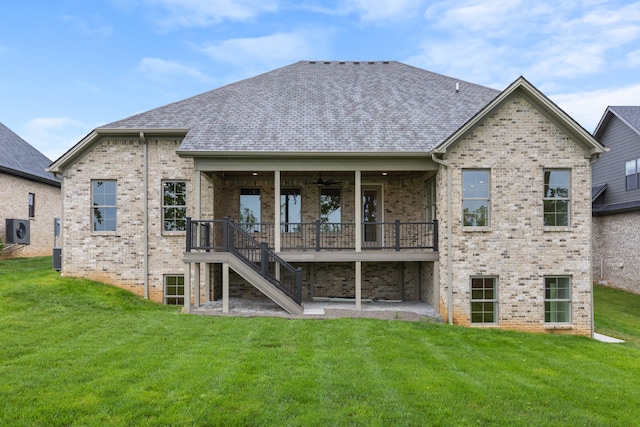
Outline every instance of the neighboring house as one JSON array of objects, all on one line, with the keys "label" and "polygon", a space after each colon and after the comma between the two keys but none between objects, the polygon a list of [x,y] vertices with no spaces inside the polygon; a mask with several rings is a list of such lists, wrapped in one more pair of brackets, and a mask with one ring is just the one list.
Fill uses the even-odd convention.
[{"label": "neighboring house", "polygon": [[587,132],[522,77],[501,92],[396,62],[300,62],[95,129],[49,168],[63,177],[63,274],[101,279],[160,302],[198,305],[202,299],[222,299],[226,311],[229,297],[265,294],[291,313],[302,313],[301,303],[315,299],[349,298],[358,310],[366,300],[423,301],[453,324],[591,335],[592,317],[590,158],[605,149]]},{"label": "neighboring house", "polygon": [[593,224],[592,253],[594,278],[603,283],[640,294],[640,263],[635,252],[640,243],[640,106],[612,106],[607,108],[594,133],[595,137],[611,150],[594,163],[592,169]]},{"label": "neighboring house", "polygon": [[1,257],[51,256],[54,245],[54,218],[59,218],[61,214],[61,182],[45,169],[52,163],[49,159],[0,122],[0,186],[5,194],[0,205],[0,236],[5,247],[0,254]]}]

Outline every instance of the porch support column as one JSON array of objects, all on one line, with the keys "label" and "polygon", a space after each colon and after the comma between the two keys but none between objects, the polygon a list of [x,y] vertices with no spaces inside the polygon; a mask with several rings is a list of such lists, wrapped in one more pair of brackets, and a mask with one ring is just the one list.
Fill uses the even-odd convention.
[{"label": "porch support column", "polygon": [[357,170],[355,173],[355,252],[361,252],[362,248],[362,205],[361,182],[361,171]]},{"label": "porch support column", "polygon": [[184,312],[190,313],[191,297],[191,263],[185,263],[184,280]]},{"label": "porch support column", "polygon": [[201,173],[198,169],[194,173],[194,218],[197,220],[203,219],[201,217]]},{"label": "porch support column", "polygon": [[440,265],[439,261],[434,261],[433,266],[433,304],[434,316],[440,316]]},{"label": "porch support column", "polygon": [[194,263],[194,273],[193,277],[194,281],[194,307],[200,307],[201,293],[200,289],[201,277],[201,272],[200,263]]},{"label": "porch support column", "polygon": [[356,261],[355,264],[355,300],[356,310],[361,310],[361,298],[362,266],[362,261]]},{"label": "porch support column", "polygon": [[223,313],[229,313],[229,263],[222,263],[222,287],[223,309]]},{"label": "porch support column", "polygon": [[205,263],[204,273],[205,275],[205,303],[211,302],[211,263]]},{"label": "porch support column", "polygon": [[281,208],[281,175],[280,171],[274,171],[274,208],[274,225],[275,223],[274,232],[274,246],[275,252],[281,252],[281,235],[280,231],[281,227],[281,220],[280,216]]}]

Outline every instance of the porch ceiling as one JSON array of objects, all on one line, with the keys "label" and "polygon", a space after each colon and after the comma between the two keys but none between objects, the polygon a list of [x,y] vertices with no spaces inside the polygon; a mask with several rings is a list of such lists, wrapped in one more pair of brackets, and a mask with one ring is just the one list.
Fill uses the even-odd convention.
[{"label": "porch ceiling", "polygon": [[250,172],[270,171],[293,172],[319,171],[328,172],[346,172],[351,173],[357,170],[364,172],[400,172],[405,173],[409,171],[437,171],[439,167],[430,157],[423,156],[401,157],[374,157],[370,158],[354,157],[302,157],[277,158],[261,157],[215,157],[195,158],[195,169],[204,172],[239,172],[243,171]]}]

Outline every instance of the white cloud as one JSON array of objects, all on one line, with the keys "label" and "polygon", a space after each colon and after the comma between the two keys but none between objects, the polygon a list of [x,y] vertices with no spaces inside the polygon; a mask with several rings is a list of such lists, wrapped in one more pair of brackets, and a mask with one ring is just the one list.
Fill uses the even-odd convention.
[{"label": "white cloud", "polygon": [[[465,77],[487,76],[481,82],[510,82],[514,77],[514,71],[535,80],[549,80],[593,75],[614,66],[629,48],[635,48],[640,37],[640,1],[624,6],[612,0],[535,2],[520,0],[468,0],[461,2],[442,1],[433,4],[425,11],[425,17],[429,23],[429,31],[420,44],[420,52],[409,60],[427,67],[437,66],[446,73]],[[631,55],[630,64],[636,58]]]},{"label": "white cloud", "polygon": [[210,80],[207,76],[195,68],[184,65],[177,62],[173,62],[158,58],[143,58],[139,63],[137,67],[138,72],[145,74],[151,78],[156,79],[183,77],[187,77],[204,81]]},{"label": "white cloud", "polygon": [[636,84],[622,87],[585,92],[551,95],[550,98],[552,100],[586,129],[590,132],[593,132],[607,107],[612,106],[639,105],[640,95],[640,84]]},{"label": "white cloud", "polygon": [[54,161],[79,141],[87,134],[92,127],[77,120],[65,117],[50,117],[48,118],[35,118],[28,121],[24,127],[22,134],[23,139],[28,142],[50,159]]},{"label": "white cloud", "polygon": [[239,38],[226,40],[218,43],[205,45],[201,50],[206,54],[217,60],[241,66],[257,65],[262,68],[271,68],[284,65],[297,60],[311,57],[317,55],[318,50],[322,50],[323,36],[302,32],[296,33],[280,33],[254,38]]},{"label": "white cloud", "polygon": [[638,66],[640,66],[640,50],[637,50],[632,52],[628,53],[626,57],[628,62],[628,65],[633,67]]},{"label": "white cloud", "polygon": [[358,13],[364,21],[376,21],[395,20],[415,16],[420,12],[420,8],[423,2],[422,0],[342,0],[339,7],[341,13]]},{"label": "white cloud", "polygon": [[146,3],[160,7],[168,12],[170,15],[159,20],[160,25],[165,28],[182,27],[204,27],[219,23],[225,20],[236,21],[241,21],[251,19],[263,13],[272,12],[278,10],[278,4],[277,0],[146,0]]},{"label": "white cloud", "polygon": [[97,22],[91,24],[85,21],[69,15],[65,15],[61,17],[62,22],[68,23],[73,30],[84,35],[91,36],[97,36],[106,37],[111,35],[114,28],[110,25],[101,24]]}]

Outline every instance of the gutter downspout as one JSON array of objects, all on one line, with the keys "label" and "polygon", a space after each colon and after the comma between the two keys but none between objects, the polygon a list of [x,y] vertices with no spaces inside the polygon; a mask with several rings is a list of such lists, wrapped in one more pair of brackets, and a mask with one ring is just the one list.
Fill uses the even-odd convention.
[{"label": "gutter downspout", "polygon": [[432,153],[432,160],[437,163],[443,166],[447,169],[447,285],[448,289],[447,296],[447,303],[448,323],[453,325],[453,300],[452,277],[452,206],[451,195],[452,187],[451,166],[443,160],[437,158],[435,153]]},{"label": "gutter downspout", "polygon": [[144,166],[143,171],[143,184],[144,188],[143,207],[143,214],[144,218],[143,222],[144,244],[144,258],[143,262],[144,278],[144,299],[149,299],[149,282],[148,278],[149,274],[149,264],[148,260],[149,256],[148,209],[148,144],[144,132],[140,131],[140,141],[144,144],[143,157]]}]

